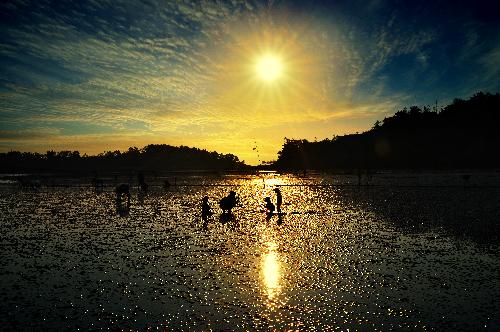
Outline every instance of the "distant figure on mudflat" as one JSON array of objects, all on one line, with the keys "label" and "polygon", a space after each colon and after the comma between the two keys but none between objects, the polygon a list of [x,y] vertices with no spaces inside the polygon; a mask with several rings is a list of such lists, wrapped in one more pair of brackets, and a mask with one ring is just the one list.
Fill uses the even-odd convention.
[{"label": "distant figure on mudflat", "polygon": [[94,172],[94,176],[92,179],[92,185],[97,192],[101,192],[103,190],[104,184],[102,179],[100,179],[97,172]]},{"label": "distant figure on mudflat", "polygon": [[174,183],[172,183],[167,179],[164,180],[163,187],[165,190],[169,190],[172,187],[176,187],[177,185],[177,180],[175,176],[174,179]]},{"label": "distant figure on mudflat", "polygon": [[130,197],[131,199],[130,190],[130,186],[127,184],[121,184],[117,186],[115,190],[116,194],[116,201],[117,205],[121,206],[125,199],[126,197],[127,201],[127,206],[130,206]]},{"label": "distant figure on mudflat", "polygon": [[265,209],[266,207],[266,212],[267,214],[271,214],[274,213],[275,209],[275,207],[273,203],[271,201],[270,197],[266,197],[264,201],[266,202]]},{"label": "distant figure on mudflat", "polygon": [[213,214],[211,210],[211,208],[208,201],[209,201],[209,197],[208,196],[204,196],[202,200],[202,216],[203,220],[205,220]]},{"label": "distant figure on mudflat", "polygon": [[281,213],[282,197],[281,193],[279,188],[275,188],[274,191],[276,193],[277,199],[276,205],[276,209],[278,213]]},{"label": "distant figure on mudflat", "polygon": [[220,200],[219,205],[223,212],[223,214],[231,214],[231,210],[235,207],[238,201],[238,199],[236,196],[236,192],[232,191],[230,191],[229,195],[225,197]]},{"label": "distant figure on mudflat", "polygon": [[374,172],[375,173],[371,168],[367,168],[366,171],[367,180],[366,178],[367,185],[369,185],[370,184],[373,177]]},{"label": "distant figure on mudflat", "polygon": [[142,173],[138,173],[138,180],[140,188],[140,189],[143,193],[147,193],[148,191],[148,185],[145,181],[144,176]]}]

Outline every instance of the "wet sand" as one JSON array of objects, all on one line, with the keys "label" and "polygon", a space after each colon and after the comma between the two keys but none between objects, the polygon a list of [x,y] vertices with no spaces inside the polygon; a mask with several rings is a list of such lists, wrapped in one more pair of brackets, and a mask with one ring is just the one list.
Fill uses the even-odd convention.
[{"label": "wet sand", "polygon": [[[179,186],[162,189],[162,179],[150,179],[150,193],[143,197],[133,187],[131,208],[127,216],[117,214],[112,179],[105,179],[105,192],[97,193],[85,180],[57,179],[34,190],[23,190],[8,182],[0,184],[0,258],[0,326],[8,330],[47,330],[106,329],[143,330],[150,327],[172,330],[348,330],[425,330],[498,331],[500,327],[500,253],[499,248],[500,176],[496,174],[475,175],[466,182],[456,175],[378,174],[358,188],[356,176],[314,175],[303,177],[268,174],[261,176],[191,176],[177,179]],[[217,201],[233,189],[240,196],[240,205],[234,209],[234,220],[221,220]],[[267,218],[262,211],[265,196],[275,199],[273,188],[281,187],[284,216]],[[214,215],[205,224],[201,217],[201,202],[204,195],[209,196]]]}]

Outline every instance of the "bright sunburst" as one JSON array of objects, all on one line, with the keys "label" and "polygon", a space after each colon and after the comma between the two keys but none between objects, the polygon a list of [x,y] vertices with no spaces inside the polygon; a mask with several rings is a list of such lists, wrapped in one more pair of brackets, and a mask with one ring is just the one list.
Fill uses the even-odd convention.
[{"label": "bright sunburst", "polygon": [[263,56],[257,61],[256,65],[256,69],[259,77],[265,81],[270,82],[276,80],[282,74],[283,68],[282,62],[280,58],[274,55],[270,54]]}]

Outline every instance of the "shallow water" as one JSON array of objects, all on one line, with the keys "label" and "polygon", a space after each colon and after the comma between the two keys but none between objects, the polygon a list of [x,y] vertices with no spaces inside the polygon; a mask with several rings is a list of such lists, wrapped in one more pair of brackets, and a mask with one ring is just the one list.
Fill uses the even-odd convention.
[{"label": "shallow water", "polygon": [[[368,186],[357,186],[357,177],[326,175],[296,176],[269,174],[257,176],[188,176],[177,178],[177,186],[161,189],[162,179],[150,179],[151,192],[143,198],[133,189],[129,215],[117,215],[113,186],[122,179],[105,179],[105,191],[99,194],[83,179],[52,179],[39,189],[22,191],[12,183],[0,185],[0,258],[0,326],[6,329],[126,329],[164,328],[178,330],[392,330],[481,330],[498,331],[500,327],[500,257],[499,250],[500,179],[496,174],[475,175],[465,184],[456,175],[375,175]],[[230,191],[235,190],[241,200],[231,221],[221,220],[216,202]],[[263,210],[265,196],[275,199],[273,188],[281,186],[284,216],[267,219]],[[201,199],[208,195],[214,214],[205,224],[201,218]]]}]

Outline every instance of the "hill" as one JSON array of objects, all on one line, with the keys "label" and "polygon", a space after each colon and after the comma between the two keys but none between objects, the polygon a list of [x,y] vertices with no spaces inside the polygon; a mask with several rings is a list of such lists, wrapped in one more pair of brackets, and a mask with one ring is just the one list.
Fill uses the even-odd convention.
[{"label": "hill", "polygon": [[492,94],[479,92],[467,100],[456,99],[449,105],[439,110],[432,111],[428,106],[422,108],[414,106],[400,110],[392,116],[376,122],[372,129],[360,134],[344,135],[316,142],[310,142],[306,140],[286,139],[276,162],[271,166],[283,170],[318,169],[419,169],[500,168],[500,156],[498,152],[500,141],[500,94]]}]

